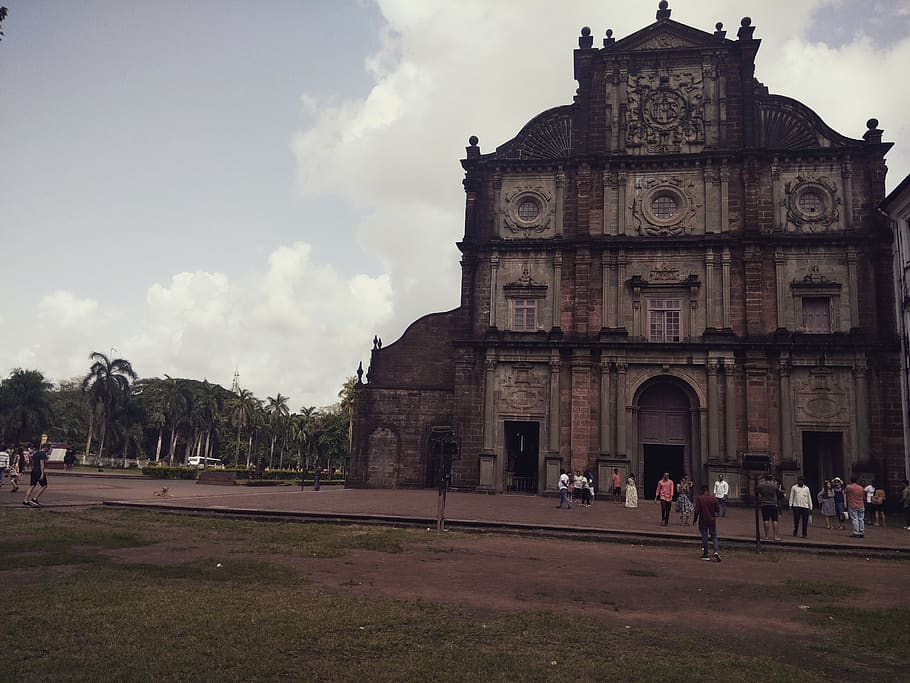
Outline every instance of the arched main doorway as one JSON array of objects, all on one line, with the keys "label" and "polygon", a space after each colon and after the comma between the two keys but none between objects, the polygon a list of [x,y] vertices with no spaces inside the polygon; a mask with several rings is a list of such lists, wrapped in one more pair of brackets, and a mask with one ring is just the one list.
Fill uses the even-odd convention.
[{"label": "arched main doorway", "polygon": [[652,384],[643,390],[638,401],[638,426],[643,493],[644,497],[651,496],[663,472],[669,472],[671,479],[678,482],[684,472],[692,476],[691,402],[684,390],[675,383],[660,381]]}]

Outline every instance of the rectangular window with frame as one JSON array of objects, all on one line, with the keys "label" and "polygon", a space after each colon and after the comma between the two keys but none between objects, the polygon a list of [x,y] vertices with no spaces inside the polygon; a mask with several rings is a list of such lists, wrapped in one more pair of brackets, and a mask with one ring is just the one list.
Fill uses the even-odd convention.
[{"label": "rectangular window with frame", "polygon": [[649,341],[662,342],[678,342],[682,340],[681,319],[682,300],[678,299],[650,299],[648,303],[648,317]]},{"label": "rectangular window with frame", "polygon": [[516,331],[535,331],[538,329],[537,322],[537,299],[518,298],[512,299],[513,319],[512,329]]},{"label": "rectangular window with frame", "polygon": [[831,332],[831,322],[830,297],[802,297],[802,324],[803,328],[807,333],[826,334]]}]

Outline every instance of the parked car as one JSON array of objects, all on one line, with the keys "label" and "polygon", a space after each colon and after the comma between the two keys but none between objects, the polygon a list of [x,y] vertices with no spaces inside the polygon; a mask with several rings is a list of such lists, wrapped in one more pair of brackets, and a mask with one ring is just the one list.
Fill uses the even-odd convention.
[{"label": "parked car", "polygon": [[207,458],[200,456],[190,456],[187,460],[187,465],[191,467],[196,467],[200,469],[206,468],[223,468],[224,466],[221,460],[217,458]]}]

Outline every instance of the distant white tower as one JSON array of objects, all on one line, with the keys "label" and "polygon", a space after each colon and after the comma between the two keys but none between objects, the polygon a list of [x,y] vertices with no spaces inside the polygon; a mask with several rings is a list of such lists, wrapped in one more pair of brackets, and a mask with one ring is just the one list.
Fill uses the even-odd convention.
[{"label": "distant white tower", "polygon": [[232,389],[231,388],[232,393],[238,394],[240,389],[239,384],[239,370],[235,369],[235,372],[233,376]]}]

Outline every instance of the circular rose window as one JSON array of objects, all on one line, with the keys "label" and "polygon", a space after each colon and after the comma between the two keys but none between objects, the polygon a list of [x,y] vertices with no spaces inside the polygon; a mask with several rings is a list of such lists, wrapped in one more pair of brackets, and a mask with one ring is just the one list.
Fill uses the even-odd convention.
[{"label": "circular rose window", "polygon": [[801,211],[809,215],[818,215],[824,212],[825,204],[824,199],[820,192],[814,189],[810,189],[803,192],[799,195],[798,204]]},{"label": "circular rose window", "polygon": [[531,222],[537,219],[540,214],[540,207],[538,203],[531,199],[525,199],[518,207],[518,216],[521,221],[527,222]]},{"label": "circular rose window", "polygon": [[661,194],[652,200],[652,210],[655,216],[659,219],[666,220],[672,218],[676,213],[678,209],[678,203],[674,196],[667,194]]}]

